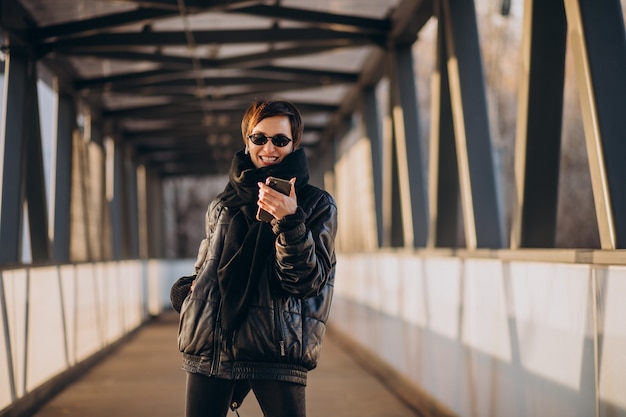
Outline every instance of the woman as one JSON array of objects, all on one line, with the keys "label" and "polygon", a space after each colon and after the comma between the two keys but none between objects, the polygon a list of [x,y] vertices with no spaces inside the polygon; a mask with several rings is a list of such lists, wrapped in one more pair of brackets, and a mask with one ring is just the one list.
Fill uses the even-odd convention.
[{"label": "woman", "polygon": [[[331,195],[308,183],[309,176],[306,156],[300,144],[304,126],[299,112],[290,102],[275,100],[258,100],[248,108],[242,120],[242,133],[246,149],[234,155],[226,188],[209,206],[206,217],[206,238],[201,242],[193,276],[180,278],[172,288],[172,304],[180,313],[178,341],[183,357],[183,369],[187,372],[186,417],[224,417],[230,407],[237,408],[248,390],[252,389],[266,417],[304,417],[307,372],[316,367],[331,305],[335,267],[334,241],[337,227],[336,205]],[[269,176],[290,180],[291,192],[285,195],[264,184]],[[258,209],[266,210],[274,218],[268,223],[257,220]]]}]

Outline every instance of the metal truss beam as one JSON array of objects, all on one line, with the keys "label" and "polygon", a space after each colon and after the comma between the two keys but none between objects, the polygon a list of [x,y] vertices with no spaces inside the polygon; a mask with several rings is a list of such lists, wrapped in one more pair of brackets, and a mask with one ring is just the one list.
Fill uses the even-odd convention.
[{"label": "metal truss beam", "polygon": [[[198,31],[193,32],[195,42],[199,45],[219,43],[224,44],[279,42],[283,42],[287,39],[291,42],[296,42],[304,45],[312,43],[344,41],[360,43],[369,42],[382,45],[386,37],[382,35],[366,34],[350,31],[333,30],[313,28],[276,28],[274,29],[257,29]],[[77,48],[86,47],[92,49],[119,47],[128,48],[158,45],[163,46],[187,46],[188,40],[185,32],[179,31],[162,31],[160,32],[127,32],[99,34],[73,38],[66,38],[43,43],[40,47],[45,51],[53,51],[59,48]]]},{"label": "metal truss beam", "polygon": [[28,60],[14,53],[7,56],[4,75],[7,79],[3,102],[2,145],[2,194],[0,202],[0,263],[17,263],[21,261],[23,209],[25,176],[24,159],[26,140],[23,130],[23,125],[28,78],[27,74]]},{"label": "metal truss beam", "polygon": [[515,169],[517,200],[514,207],[511,237],[511,247],[552,248],[555,244],[557,214],[559,171],[563,101],[564,74],[567,25],[562,2],[548,2],[540,0],[527,0],[525,5],[522,46],[523,51],[519,93],[515,157]]},{"label": "metal truss beam", "polygon": [[427,240],[427,206],[423,172],[424,166],[420,143],[419,112],[417,101],[411,44],[401,44],[396,46],[390,56],[390,73],[395,152],[396,157],[399,192],[403,228],[404,246],[409,247],[425,247]]},{"label": "metal truss beam", "polygon": [[431,126],[429,168],[429,234],[428,247],[458,247],[457,238],[459,231],[458,223],[459,215],[459,180],[457,162],[457,153],[454,132],[449,83],[445,42],[445,31],[442,24],[438,28],[436,69],[434,74],[431,109]]},{"label": "metal truss beam", "polygon": [[374,199],[378,245],[379,247],[383,246],[383,167],[383,144],[382,129],[380,125],[380,115],[377,101],[375,88],[369,87],[364,89],[363,94],[363,109],[362,111],[366,134],[370,142],[371,150]]},{"label": "metal truss beam", "polygon": [[50,256],[50,245],[48,237],[48,220],[39,119],[37,87],[37,75],[35,63],[29,56],[15,49],[7,57],[5,66],[6,88],[3,108],[5,112],[3,116],[2,137],[2,194],[0,204],[0,263],[19,263],[22,259],[22,235],[24,202],[27,202],[32,260],[36,262],[47,261]]},{"label": "metal truss beam", "polygon": [[312,23],[316,23],[322,25],[330,25],[334,26],[339,25],[344,26],[348,26],[363,32],[371,32],[386,33],[391,27],[391,21],[388,19],[376,19],[347,15],[342,15],[288,7],[271,5],[257,4],[258,5],[247,6],[231,9],[230,12],[239,13],[245,13],[260,16]]},{"label": "metal truss beam", "polygon": [[466,245],[468,249],[485,248],[499,248],[503,247],[502,229],[495,184],[491,138],[489,128],[485,84],[479,42],[475,8],[473,0],[441,0],[441,15],[439,23],[445,25],[447,60],[459,171],[460,187],[464,220]]},{"label": "metal truss beam", "polygon": [[73,137],[76,124],[76,109],[72,97],[59,93],[58,100],[56,143],[55,185],[52,199],[54,207],[53,256],[56,261],[61,263],[70,262],[70,236],[71,202],[72,154]]},{"label": "metal truss beam", "polygon": [[112,149],[112,155],[108,156],[113,158],[112,166],[113,170],[112,181],[113,179],[112,190],[112,194],[110,197],[110,207],[111,219],[113,259],[120,260],[127,257],[129,244],[127,235],[128,225],[126,222],[127,207],[125,198],[124,161],[124,156],[122,147],[116,143],[113,147],[109,147],[109,153]]},{"label": "metal truss beam", "polygon": [[583,120],[601,247],[609,250],[626,248],[626,163],[626,142],[623,137],[626,129],[626,38],[620,0],[608,0],[600,2],[592,0],[564,0],[570,43],[575,63],[575,69],[582,110]]},{"label": "metal truss beam", "polygon": [[129,146],[124,146],[124,173],[125,185],[124,189],[126,196],[126,208],[125,212],[127,228],[127,257],[133,259],[138,258],[140,253],[139,230],[139,215],[138,186],[137,168],[133,158],[133,149]]},{"label": "metal truss beam", "polygon": [[26,143],[26,162],[25,167],[26,191],[25,195],[27,203],[32,262],[43,262],[50,259],[51,247],[48,235],[48,207],[47,203],[40,122],[39,104],[37,88],[37,76],[36,65],[34,61],[29,61],[27,77],[24,117],[23,122],[24,126],[23,132]]}]

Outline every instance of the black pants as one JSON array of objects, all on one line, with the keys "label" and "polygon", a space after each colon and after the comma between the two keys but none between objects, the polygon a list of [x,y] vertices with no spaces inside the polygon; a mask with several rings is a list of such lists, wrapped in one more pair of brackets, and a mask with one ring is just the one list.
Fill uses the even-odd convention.
[{"label": "black pants", "polygon": [[[235,385],[234,381],[201,375],[193,373],[187,373],[186,400],[186,417],[225,417],[228,412]],[[256,397],[265,417],[306,417],[305,400],[305,386],[298,384],[286,382],[265,380],[250,380],[250,386]]]}]

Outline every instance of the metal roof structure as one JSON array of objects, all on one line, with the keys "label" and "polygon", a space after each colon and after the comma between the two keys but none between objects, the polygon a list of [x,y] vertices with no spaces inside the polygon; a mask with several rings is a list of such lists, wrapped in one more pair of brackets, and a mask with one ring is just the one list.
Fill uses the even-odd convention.
[{"label": "metal roof structure", "polygon": [[14,52],[18,49],[34,55],[56,88],[80,98],[90,116],[104,127],[102,133],[131,146],[135,158],[163,176],[216,174],[226,171],[234,152],[242,147],[240,123],[242,113],[254,98],[268,96],[285,98],[295,103],[303,113],[305,128],[303,147],[324,152],[341,128],[342,122],[354,110],[361,89],[376,83],[384,74],[386,48],[395,44],[414,41],[420,28],[432,16],[433,0],[329,0],[312,2],[304,0],[251,1],[247,0],[3,0],[0,6],[0,26],[4,29],[2,46]]}]

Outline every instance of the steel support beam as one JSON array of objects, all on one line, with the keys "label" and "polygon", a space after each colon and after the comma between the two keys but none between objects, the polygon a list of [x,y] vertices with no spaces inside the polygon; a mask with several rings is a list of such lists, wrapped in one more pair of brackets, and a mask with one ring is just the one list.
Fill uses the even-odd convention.
[{"label": "steel support beam", "polygon": [[563,3],[558,1],[527,0],[525,4],[522,45],[523,53],[518,102],[518,109],[515,156],[516,202],[514,208],[510,247],[552,248],[555,244],[558,198],[558,188],[563,102],[564,74],[567,24],[565,17]]},{"label": "steel support beam", "polygon": [[72,97],[64,94],[58,94],[56,142],[56,163],[54,168],[55,178],[53,197],[54,213],[53,256],[56,262],[65,263],[70,262],[70,231],[72,163],[72,147],[73,137],[76,125],[76,109]]},{"label": "steel support beam", "polygon": [[458,247],[457,238],[459,231],[459,183],[456,145],[455,141],[448,75],[446,60],[445,31],[443,25],[439,25],[437,41],[437,56],[436,69],[433,76],[431,99],[431,126],[429,168],[429,234],[428,247]]},{"label": "steel support beam", "polygon": [[412,44],[398,44],[394,49],[390,66],[393,70],[390,76],[391,83],[392,111],[397,168],[404,241],[404,247],[425,247],[427,240],[427,211],[426,194],[424,182],[424,165],[420,142],[419,113],[416,94],[415,75],[413,67]]},{"label": "steel support beam", "polygon": [[48,215],[46,199],[40,126],[39,120],[36,63],[31,57],[14,49],[7,57],[5,66],[6,88],[3,107],[4,111],[2,131],[2,195],[0,203],[0,263],[18,263],[22,261],[22,235],[24,202],[27,201],[32,261],[36,262],[47,261],[50,257],[50,246],[48,236]]},{"label": "steel support beam", "polygon": [[5,88],[3,102],[2,133],[2,191],[0,203],[0,263],[19,263],[21,260],[23,213],[25,174],[25,156],[26,141],[23,122],[25,115],[25,106],[28,78],[28,58],[12,53],[7,56],[5,63]]},{"label": "steel support beam", "polygon": [[391,142],[388,147],[389,157],[388,172],[386,185],[388,195],[390,196],[389,200],[388,215],[388,245],[395,248],[400,247],[405,247],[407,244],[407,238],[404,233],[407,229],[403,223],[405,219],[402,208],[402,193],[400,184],[399,159],[398,153],[396,125],[390,120]]},{"label": "steel support beam", "polygon": [[441,0],[442,12],[439,24],[443,24],[446,31],[446,48],[448,55],[447,62],[450,85],[452,109],[457,149],[461,196],[465,230],[466,245],[468,249],[485,248],[501,248],[503,244],[502,227],[496,192],[491,137],[489,129],[485,84],[483,71],[474,2],[470,0]]},{"label": "steel support beam", "polygon": [[382,152],[383,157],[382,166],[382,191],[383,197],[382,210],[383,214],[382,219],[383,228],[382,237],[382,247],[404,247],[406,242],[402,206],[398,157],[396,124],[394,120],[394,104],[397,100],[395,66],[394,60],[391,52],[387,52],[385,70],[389,81],[387,93],[387,99],[383,122],[382,143],[383,147]]},{"label": "steel support beam", "polygon": [[362,113],[365,126],[366,134],[370,142],[371,150],[374,199],[378,245],[379,247],[383,247],[383,146],[382,128],[380,124],[380,115],[376,95],[376,91],[374,87],[368,87],[363,90],[363,108]]},{"label": "steel support beam", "polygon": [[135,259],[139,257],[139,234],[138,203],[137,168],[133,160],[132,147],[127,145],[124,150],[124,170],[126,198],[127,237],[128,241],[127,254],[129,258]]},{"label": "steel support beam", "polygon": [[29,61],[27,78],[24,117],[23,122],[24,126],[23,131],[26,142],[26,162],[25,166],[26,188],[25,193],[28,209],[31,255],[33,262],[43,262],[50,259],[51,247],[48,235],[48,208],[46,195],[40,122],[39,104],[37,86],[37,74],[35,61]]},{"label": "steel support beam", "polygon": [[620,0],[607,0],[600,2],[592,0],[564,0],[568,29],[568,33],[575,64],[575,70],[580,98],[590,171],[601,245],[602,249],[612,250],[626,248],[626,165],[626,143],[624,136],[626,129],[626,37]]},{"label": "steel support beam", "polygon": [[[124,154],[120,144],[116,142],[112,149],[113,154],[112,193],[109,198],[111,221],[113,259],[118,260],[124,259],[128,253],[127,225],[125,221],[126,206],[124,197],[125,193],[124,188],[125,183],[124,178]],[[111,158],[111,154],[107,157]]]}]

